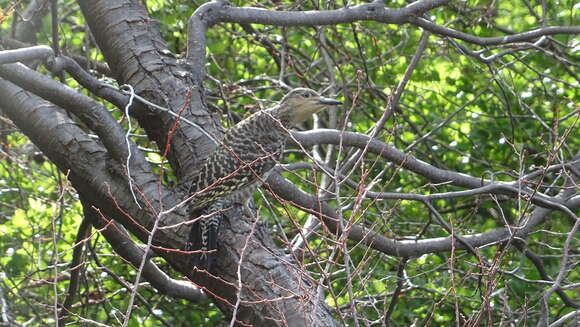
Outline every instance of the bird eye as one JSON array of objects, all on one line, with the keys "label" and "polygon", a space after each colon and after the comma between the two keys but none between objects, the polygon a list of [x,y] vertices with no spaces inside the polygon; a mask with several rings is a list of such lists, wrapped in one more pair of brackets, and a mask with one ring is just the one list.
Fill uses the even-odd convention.
[{"label": "bird eye", "polygon": [[306,92],[304,93],[303,94],[304,99],[305,98],[308,98],[312,95],[310,93]]}]

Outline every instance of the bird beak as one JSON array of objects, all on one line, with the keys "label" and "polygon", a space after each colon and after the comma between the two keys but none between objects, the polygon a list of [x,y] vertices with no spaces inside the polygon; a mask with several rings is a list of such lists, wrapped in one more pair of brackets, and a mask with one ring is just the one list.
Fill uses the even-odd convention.
[{"label": "bird beak", "polygon": [[342,104],[342,102],[331,98],[320,97],[318,100],[318,103],[325,105],[338,105]]}]

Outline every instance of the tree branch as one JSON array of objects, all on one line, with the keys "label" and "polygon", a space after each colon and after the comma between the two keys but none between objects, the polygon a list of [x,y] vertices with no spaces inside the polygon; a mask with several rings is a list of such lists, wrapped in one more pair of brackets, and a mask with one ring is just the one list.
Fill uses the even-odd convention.
[{"label": "tree branch", "polygon": [[53,55],[53,51],[50,47],[46,46],[34,46],[32,47],[23,48],[11,50],[0,51],[0,64],[12,63],[17,62],[24,62],[29,60],[44,59],[48,57]]},{"label": "tree branch", "polygon": [[[125,0],[79,0],[78,2],[94,37],[118,83],[131,85],[137,94],[156,104],[167,108],[177,113],[181,111],[182,117],[195,122],[213,135],[221,136],[221,126],[218,119],[209,112],[204,102],[202,85],[193,81],[191,76],[186,70],[184,65],[172,56],[159,30],[159,25],[152,19],[139,1]],[[167,157],[177,177],[181,178],[184,172],[190,171],[204,158],[215,149],[215,144],[196,128],[179,123],[172,136],[170,150]],[[133,111],[141,127],[145,129],[150,139],[154,140],[160,149],[167,148],[167,131],[171,129],[175,122],[175,117],[165,112],[145,107],[140,111]],[[101,27],[108,26],[107,30]]]},{"label": "tree branch", "polygon": [[494,191],[500,194],[506,194],[512,196],[529,196],[534,204],[550,208],[561,210],[569,214],[569,210],[574,210],[574,208],[568,207],[565,200],[558,198],[545,195],[538,192],[534,192],[523,185],[519,185],[520,181],[508,182],[495,182],[491,180],[470,176],[466,174],[442,169],[435,167],[415,158],[366,135],[358,133],[326,129],[319,129],[310,131],[293,133],[294,138],[303,146],[311,146],[317,144],[331,144],[347,146],[353,146],[359,148],[367,148],[369,152],[376,154],[404,168],[426,177],[435,183],[446,183],[457,186],[473,189],[492,184],[495,185]]},{"label": "tree branch", "polygon": [[[91,129],[96,133],[115,159],[122,163],[126,160],[129,152],[125,139],[125,132],[107,110],[100,104],[86,96],[35,71],[31,70],[20,64],[0,65],[0,76],[33,93],[69,111],[78,117]],[[141,155],[133,141],[129,145],[132,155],[132,171],[136,171],[133,177],[138,182],[150,178],[152,173],[146,159]],[[143,179],[143,174],[150,175]]]},{"label": "tree branch", "polygon": [[206,45],[206,32],[208,28],[217,23],[226,22],[244,24],[260,24],[276,26],[313,26],[332,25],[350,23],[367,20],[390,24],[398,24],[411,23],[433,33],[458,39],[480,45],[494,45],[535,40],[542,36],[558,34],[580,34],[580,26],[549,26],[526,32],[500,37],[479,37],[441,26],[421,17],[427,11],[447,4],[449,0],[422,0],[414,2],[402,8],[386,8],[382,1],[377,1],[348,8],[334,10],[314,11],[279,11],[250,7],[235,7],[222,0],[216,0],[204,4],[195,11],[189,20],[187,53],[186,61],[192,67],[191,71],[196,81],[201,82],[205,74],[204,68],[206,63],[205,49]]},{"label": "tree branch", "polygon": [[[450,251],[453,247],[457,249],[466,249],[454,236],[417,240],[395,240],[387,238],[365,227],[358,225],[352,225],[349,230],[348,238],[354,241],[362,243],[374,249],[392,256],[403,257],[410,257],[445,251]],[[273,194],[278,197],[307,212],[317,216],[329,228],[332,233],[339,234],[343,233],[339,225],[336,211],[325,203],[303,191],[299,189],[290,182],[278,174],[272,173],[266,182]],[[506,240],[512,237],[525,238],[552,210],[547,208],[537,207],[526,221],[525,225],[515,229],[502,228],[483,233],[461,236],[463,240],[475,248],[492,244]],[[580,199],[571,199],[567,205],[574,208],[580,206]],[[569,190],[562,195],[562,199],[569,197],[573,192]]]},{"label": "tree branch", "polygon": [[[88,216],[92,216],[92,221],[96,228],[100,231],[117,254],[118,254],[136,268],[140,266],[145,254],[144,249],[135,244],[122,226],[112,220],[107,221],[105,217],[96,213],[94,208],[87,208],[85,203],[84,210]],[[176,298],[185,299],[194,302],[202,302],[207,300],[207,296],[189,282],[172,279],[147,257],[142,273],[142,277],[146,279],[156,289],[162,294],[169,295]]]},{"label": "tree branch", "polygon": [[87,238],[91,229],[91,222],[85,217],[82,221],[78,229],[73,252],[73,257],[69,265],[71,272],[68,288],[65,299],[62,303],[62,307],[58,317],[58,326],[64,326],[66,319],[71,309],[73,302],[77,296],[79,281],[80,283],[80,274],[83,269],[85,264],[83,255]]},{"label": "tree branch", "polygon": [[[104,213],[120,222],[141,239],[147,239],[145,226],[153,226],[155,208],[149,207],[145,210],[138,208],[127,189],[126,181],[112,168],[111,159],[102,145],[88,135],[68,117],[63,110],[27,92],[4,80],[0,80],[0,105],[5,113],[25,135],[29,137],[49,159],[57,165],[61,171],[66,172],[78,193],[93,205],[101,209]],[[159,185],[155,175],[138,186],[144,199],[160,199],[152,203],[165,208],[170,208],[179,202],[175,195]],[[185,244],[185,229],[174,228],[166,231],[157,231],[155,243],[168,248],[182,248]],[[164,217],[164,223],[169,225],[181,223],[185,220],[183,211],[177,210]],[[165,258],[170,261],[173,254],[169,252]],[[0,66],[1,70],[6,66]]]},{"label": "tree branch", "polygon": [[421,27],[433,33],[462,40],[471,43],[484,46],[505,44],[519,42],[532,41],[543,36],[559,34],[580,34],[580,26],[554,26],[542,27],[537,29],[516,34],[499,37],[480,37],[454,30],[450,28],[433,23],[426,19],[419,17],[412,17],[407,20],[411,23]]},{"label": "tree branch", "polygon": [[395,24],[403,24],[413,17],[421,15],[427,11],[445,5],[449,0],[423,0],[415,2],[402,8],[386,8],[382,1],[375,1],[371,3],[336,10],[314,11],[277,11],[251,7],[234,7],[224,1],[218,0],[203,4],[194,12],[189,21],[187,54],[186,61],[192,68],[192,74],[196,80],[201,81],[205,75],[204,69],[206,61],[205,49],[206,43],[206,32],[209,27],[220,22],[227,22],[243,24],[260,24],[278,26],[311,26],[332,25],[344,23],[350,23],[363,20],[371,20],[384,23]]}]

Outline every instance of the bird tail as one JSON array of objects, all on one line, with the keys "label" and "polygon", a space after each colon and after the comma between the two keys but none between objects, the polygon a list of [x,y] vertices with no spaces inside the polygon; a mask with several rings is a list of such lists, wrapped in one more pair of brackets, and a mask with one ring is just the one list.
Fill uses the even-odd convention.
[{"label": "bird tail", "polygon": [[190,232],[188,246],[188,251],[194,251],[191,256],[192,264],[195,267],[209,271],[217,256],[217,240],[220,224],[223,217],[221,201],[216,201],[215,203],[199,211],[200,214],[197,219],[192,225]]}]

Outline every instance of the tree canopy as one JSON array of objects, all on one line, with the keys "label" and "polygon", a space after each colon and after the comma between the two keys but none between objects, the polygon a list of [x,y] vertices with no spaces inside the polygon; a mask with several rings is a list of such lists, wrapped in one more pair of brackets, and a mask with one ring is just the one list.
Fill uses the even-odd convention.
[{"label": "tree canopy", "polygon": [[[484,1],[480,0],[357,1],[275,0],[244,1],[118,0],[0,0],[0,326],[90,325],[113,326],[573,326],[580,321],[579,233],[580,223],[579,50],[578,4],[571,0]],[[223,212],[215,268],[209,271],[193,269],[186,243],[193,218],[186,205],[196,196],[179,187],[217,146],[225,131],[256,111],[275,105],[290,89],[304,86],[341,100],[344,105],[318,114],[294,130],[281,161],[253,197],[251,218],[237,202]]]}]

